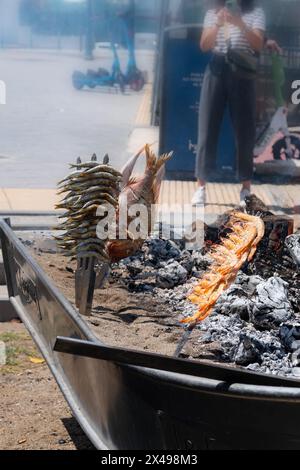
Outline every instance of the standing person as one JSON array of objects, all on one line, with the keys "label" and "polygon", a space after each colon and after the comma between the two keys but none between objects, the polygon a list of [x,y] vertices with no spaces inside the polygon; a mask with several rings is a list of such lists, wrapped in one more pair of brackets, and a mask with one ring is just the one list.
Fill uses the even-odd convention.
[{"label": "standing person", "polygon": [[[251,182],[253,175],[253,152],[255,144],[256,81],[256,73],[258,62],[258,56],[264,45],[264,36],[266,28],[265,14],[262,8],[256,7],[254,0],[238,0],[230,2],[223,0],[215,0],[215,8],[209,10],[206,15],[200,45],[204,52],[213,51],[213,57],[206,71],[201,95],[199,115],[199,132],[196,168],[196,176],[199,186],[192,200],[193,204],[206,204],[206,181],[216,165],[218,141],[221,125],[225,110],[228,104],[235,134],[237,157],[237,174],[242,186],[240,196],[242,204],[251,191]],[[236,3],[236,8],[229,8],[230,4]]]}]

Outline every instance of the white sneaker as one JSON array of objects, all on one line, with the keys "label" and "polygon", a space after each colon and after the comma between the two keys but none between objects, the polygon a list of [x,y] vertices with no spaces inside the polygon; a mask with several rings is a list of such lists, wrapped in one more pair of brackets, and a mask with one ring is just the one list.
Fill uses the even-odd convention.
[{"label": "white sneaker", "polygon": [[240,203],[242,207],[245,207],[246,205],[246,198],[250,196],[251,195],[251,191],[248,189],[242,189],[240,193]]},{"label": "white sneaker", "polygon": [[199,187],[195,193],[192,199],[192,204],[195,205],[205,205],[206,203],[206,188],[204,187]]}]

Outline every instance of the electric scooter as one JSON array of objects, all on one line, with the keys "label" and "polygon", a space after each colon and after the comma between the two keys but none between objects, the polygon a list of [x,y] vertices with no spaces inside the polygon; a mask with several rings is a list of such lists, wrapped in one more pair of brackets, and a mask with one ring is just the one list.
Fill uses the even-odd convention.
[{"label": "electric scooter", "polygon": [[126,79],[122,72],[119,58],[116,46],[112,41],[111,46],[114,58],[111,73],[107,70],[102,68],[98,69],[98,71],[88,70],[86,74],[79,71],[74,72],[72,77],[73,85],[75,89],[80,90],[84,88],[85,86],[92,89],[98,86],[101,87],[111,87],[118,86],[121,92],[124,93],[125,91]]},{"label": "electric scooter", "polygon": [[[112,87],[118,85],[122,93],[124,93],[126,84],[134,91],[139,92],[144,88],[146,82],[144,73],[138,69],[135,52],[134,32],[130,32],[125,19],[120,15],[117,20],[121,28],[127,49],[128,49],[128,63],[125,75],[122,72],[119,58],[116,46],[113,39],[113,35],[112,33],[111,48],[113,52],[114,60],[111,74],[108,70],[101,68],[98,71],[88,70],[86,74],[76,71],[73,75],[73,85],[77,90],[81,90],[85,86],[92,88],[99,86],[108,86]],[[114,28],[111,25],[112,32]]]}]

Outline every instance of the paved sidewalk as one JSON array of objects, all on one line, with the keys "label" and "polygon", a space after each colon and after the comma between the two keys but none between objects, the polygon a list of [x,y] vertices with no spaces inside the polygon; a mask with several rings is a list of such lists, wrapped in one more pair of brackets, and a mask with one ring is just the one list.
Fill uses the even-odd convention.
[{"label": "paved sidewalk", "polygon": [[[9,212],[34,212],[38,213],[43,212],[53,212],[56,204],[59,200],[59,197],[55,188],[51,189],[34,189],[18,188],[16,189],[12,188],[8,189],[0,188],[0,215]],[[132,136],[129,140],[128,148],[127,152],[128,156],[133,154],[138,149],[146,142],[153,143],[156,138],[156,134],[151,128],[150,131],[147,135],[148,139],[144,140],[145,134],[142,130],[133,132]],[[141,159],[136,167],[136,171],[138,172],[143,170],[145,163],[144,159]]]},{"label": "paved sidewalk", "polygon": [[0,212],[21,212],[25,211],[38,212],[53,211],[55,205],[58,200],[55,189],[0,189]]},{"label": "paved sidewalk", "polygon": [[[102,50],[96,60],[91,62],[85,61],[78,55],[47,54],[42,51],[0,50],[1,68],[0,79],[6,83],[7,91],[6,105],[0,106],[0,188],[11,188],[46,189],[55,188],[56,184],[68,171],[68,164],[75,161],[78,156],[88,159],[95,151],[100,157],[108,153],[113,165],[121,167],[125,162],[128,137],[137,124],[137,119],[143,125],[146,109],[146,94],[150,92],[148,86],[140,94],[127,89],[124,95],[117,90],[107,87],[88,88],[78,91],[73,88],[71,77],[75,70],[86,72],[88,68],[96,70],[100,67],[110,69],[112,60],[110,51]],[[153,67],[153,55],[144,51],[139,54],[139,66],[148,72],[151,81],[151,71]],[[121,54],[122,64],[126,66],[126,54]]]},{"label": "paved sidewalk", "polygon": [[[3,162],[2,168],[6,174],[6,178],[2,178],[2,187],[0,186],[0,216],[7,213],[14,213],[31,212],[35,213],[48,212],[53,212],[56,203],[59,199],[56,193],[56,188],[46,189],[34,189],[22,188],[22,182],[19,187],[8,188],[10,181],[9,172],[6,173],[6,169]],[[111,161],[117,168],[123,166],[125,160],[142,147],[147,142],[152,143],[158,140],[158,129],[152,128],[150,126],[151,92],[152,88],[151,84],[147,84],[142,98],[139,98],[140,103],[137,109],[136,117],[134,121],[133,130],[129,136],[127,143],[127,147],[124,151],[124,155],[118,165],[116,161]],[[24,174],[24,186],[26,186],[26,180],[30,167],[33,163],[29,161],[27,170]],[[141,160],[137,166],[137,170],[141,171],[144,166],[144,160]],[[64,164],[65,172],[57,176],[57,180],[63,177],[67,171],[67,164]],[[51,170],[51,164],[49,168],[45,168],[41,171],[44,174]],[[113,135],[113,124],[111,124],[111,135]],[[51,163],[54,169],[56,165]],[[10,169],[13,173],[14,168]]]}]

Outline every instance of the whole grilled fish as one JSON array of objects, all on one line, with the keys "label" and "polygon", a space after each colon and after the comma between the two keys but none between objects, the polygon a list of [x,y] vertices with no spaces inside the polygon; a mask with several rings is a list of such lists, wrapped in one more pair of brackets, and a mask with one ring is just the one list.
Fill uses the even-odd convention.
[{"label": "whole grilled fish", "polygon": [[[118,239],[107,242],[107,251],[112,262],[116,262],[127,257],[131,256],[141,248],[145,240],[152,230],[152,206],[158,202],[165,164],[172,156],[172,154],[167,154],[157,157],[152,151],[148,144],[144,148],[146,155],[146,167],[143,175],[136,177],[131,176],[137,159],[142,155],[143,151],[139,152],[125,167],[122,172],[123,176],[123,188],[119,197],[119,205],[117,215]],[[148,217],[147,235],[139,237],[133,236],[129,233],[128,226],[136,219],[133,217],[128,217],[128,223],[127,227],[120,227],[120,215],[121,211],[127,212],[130,208],[137,204],[141,204],[147,209]],[[124,229],[127,234],[127,239],[120,239],[121,229]]]}]

